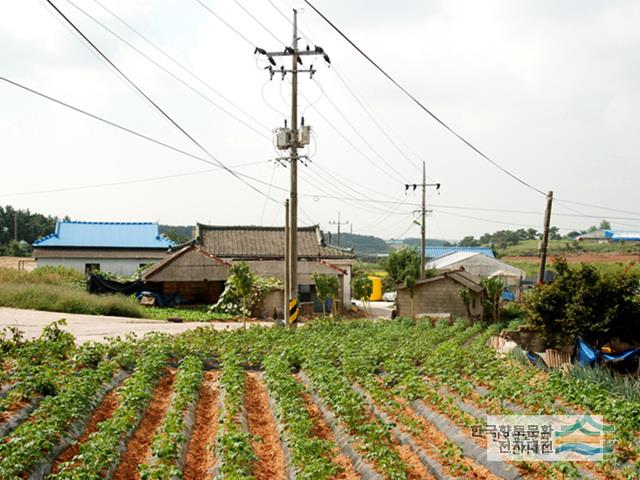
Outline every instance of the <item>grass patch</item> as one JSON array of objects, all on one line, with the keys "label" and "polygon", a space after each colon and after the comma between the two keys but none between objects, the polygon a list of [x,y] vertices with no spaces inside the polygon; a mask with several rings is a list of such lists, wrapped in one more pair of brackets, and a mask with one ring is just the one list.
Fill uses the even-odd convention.
[{"label": "grass patch", "polygon": [[65,285],[55,285],[44,283],[37,284],[21,283],[2,283],[0,290],[0,306],[16,308],[82,314],[132,317],[137,318],[143,317],[143,310],[136,301],[122,295],[92,295],[76,287]]},{"label": "grass patch", "polygon": [[197,321],[201,322],[218,321],[224,321],[235,320],[239,316],[225,313],[210,312],[208,307],[198,308],[169,308],[147,307],[143,307],[144,315],[147,318],[161,320],[165,320],[171,318],[179,318],[185,321]]},{"label": "grass patch", "polygon": [[35,269],[29,272],[8,268],[0,268],[0,284],[10,283],[15,284],[32,284],[68,285],[83,286],[86,280],[84,275],[76,270],[58,266],[44,266]]},{"label": "grass patch", "polygon": [[[579,254],[584,253],[613,253],[640,254],[640,245],[632,242],[606,243],[601,243],[579,242],[565,239],[563,240],[550,240],[548,246],[548,255],[555,255]],[[511,245],[504,248],[495,248],[499,256],[537,256],[539,251],[539,240],[527,240],[522,241],[515,245]]]}]

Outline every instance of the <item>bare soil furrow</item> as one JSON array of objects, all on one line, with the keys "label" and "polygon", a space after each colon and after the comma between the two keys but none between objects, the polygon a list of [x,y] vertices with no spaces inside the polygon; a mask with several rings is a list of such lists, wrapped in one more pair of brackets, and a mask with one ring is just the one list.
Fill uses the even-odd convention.
[{"label": "bare soil furrow", "polygon": [[258,379],[255,373],[249,372],[246,376],[246,382],[245,405],[249,430],[256,440],[251,443],[258,458],[255,464],[253,473],[257,480],[285,480],[285,463],[284,454],[281,447],[275,419],[269,405],[268,395],[265,387]]},{"label": "bare soil furrow", "polygon": [[[303,396],[310,419],[314,422],[312,432],[317,437],[335,444],[335,438],[331,429],[324,419],[318,407],[313,401],[310,394],[306,393]],[[348,457],[341,453],[337,446],[332,450],[332,458],[334,463],[341,467],[342,471],[334,477],[334,480],[356,480],[360,478]]]},{"label": "bare soil furrow", "polygon": [[85,429],[80,437],[70,446],[59,455],[53,464],[52,469],[53,474],[57,473],[61,464],[70,460],[79,453],[81,444],[85,442],[92,433],[96,432],[99,424],[111,417],[118,407],[118,402],[116,390],[111,390],[104,398],[92,414],[90,419]]},{"label": "bare soil furrow", "polygon": [[205,377],[200,389],[193,433],[188,445],[183,474],[184,480],[198,480],[207,478],[208,471],[215,465],[215,443],[219,413],[218,408],[218,372],[205,372]]},{"label": "bare soil furrow", "polygon": [[176,369],[171,369],[167,374],[162,377],[157,386],[147,409],[144,414],[138,427],[127,443],[125,451],[121,457],[119,465],[113,477],[113,480],[138,480],[140,477],[138,470],[138,466],[146,461],[151,456],[151,445],[154,433],[161,423],[166,412],[170,404],[172,396],[173,385],[175,378]]}]

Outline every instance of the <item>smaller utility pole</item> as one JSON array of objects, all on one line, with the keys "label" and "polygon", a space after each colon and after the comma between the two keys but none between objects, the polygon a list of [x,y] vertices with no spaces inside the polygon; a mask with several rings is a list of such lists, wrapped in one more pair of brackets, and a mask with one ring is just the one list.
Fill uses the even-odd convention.
[{"label": "smaller utility pole", "polygon": [[538,284],[544,284],[544,279],[546,264],[547,252],[549,236],[550,222],[552,206],[553,196],[553,192],[549,191],[547,195],[547,202],[545,211],[543,235],[541,244],[540,253],[540,263],[538,277]]},{"label": "smaller utility pole", "polygon": [[290,228],[289,221],[290,223],[289,214],[289,199],[285,199],[285,217],[284,240],[284,285],[283,320],[285,325],[288,325],[289,311],[289,307],[290,269],[289,260],[290,262],[289,251],[290,245],[289,238],[290,240],[289,232]]},{"label": "smaller utility pole", "polygon": [[341,247],[341,225],[348,225],[350,221],[346,221],[342,222],[341,219],[341,215],[339,211],[338,214],[338,218],[337,222],[331,221],[328,223],[331,225],[337,225],[337,245]]},{"label": "smaller utility pole", "polygon": [[422,207],[420,211],[421,215],[421,241],[420,264],[420,279],[424,279],[426,274],[426,216],[427,212],[426,205],[426,187],[436,187],[436,191],[440,189],[441,185],[440,183],[432,183],[430,184],[426,183],[426,162],[423,161],[423,169],[422,182],[418,184],[405,184],[405,194],[411,187],[415,191],[418,187],[422,187]]}]

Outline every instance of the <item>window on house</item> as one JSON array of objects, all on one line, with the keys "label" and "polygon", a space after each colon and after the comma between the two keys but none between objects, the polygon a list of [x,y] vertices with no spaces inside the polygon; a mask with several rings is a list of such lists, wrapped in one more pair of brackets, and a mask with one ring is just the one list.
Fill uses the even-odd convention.
[{"label": "window on house", "polygon": [[86,263],[85,266],[85,274],[89,274],[98,271],[100,271],[100,264],[98,263]]}]

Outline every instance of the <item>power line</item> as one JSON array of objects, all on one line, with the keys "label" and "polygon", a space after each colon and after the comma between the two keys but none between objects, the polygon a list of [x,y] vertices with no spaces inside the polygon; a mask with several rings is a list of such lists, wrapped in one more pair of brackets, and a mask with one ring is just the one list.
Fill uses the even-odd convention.
[{"label": "power line", "polygon": [[[0,80],[19,88],[64,107],[99,121],[105,124],[148,141],[173,151],[213,166],[217,168],[221,168],[226,170],[226,168],[212,162],[203,157],[194,154],[129,128],[77,107],[67,103],[5,77],[0,76]],[[238,175],[244,177],[261,184],[268,185],[267,182],[243,173],[235,172]],[[286,189],[281,190],[286,191]]]},{"label": "power line", "polygon": [[451,127],[425,106],[413,95],[399,83],[359,47],[344,33],[308,0],[304,0],[313,10],[361,55],[380,72],[398,88],[426,113],[452,134],[484,159],[504,173],[524,186],[546,197],[546,193],[532,185],[503,167],[483,152]]},{"label": "power line", "polygon": [[[208,169],[190,172],[143,178],[130,180],[126,180],[114,182],[55,188],[54,189],[34,190],[25,192],[7,193],[0,194],[0,197],[12,197],[54,193],[83,190],[128,185],[143,183],[200,175],[219,171],[222,167],[218,167],[213,169]],[[234,166],[232,167],[237,168],[261,164],[264,162],[251,162]]]},{"label": "power line", "polygon": [[194,0],[198,3],[222,23],[226,26],[247,43],[254,48],[256,47],[256,44],[251,41],[238,30],[221,17],[216,13],[208,6],[200,0]]},{"label": "power line", "polygon": [[[198,95],[206,101],[234,119],[257,134],[270,141],[271,137],[261,132],[216,102],[210,97],[193,87],[162,65],[153,59],[92,15],[70,0],[65,0],[71,5],[113,36],[143,57],[148,61],[180,83]],[[246,115],[265,129],[269,131],[268,127],[246,112],[208,84],[197,77],[195,78],[204,83],[211,90],[230,104],[241,111]],[[176,61],[171,59],[178,65],[193,76],[195,76],[183,67]],[[169,58],[172,59],[168,54],[164,54]],[[139,34],[145,41],[147,40]],[[156,48],[161,51],[157,46]]]},{"label": "power line", "polygon": [[209,158],[243,183],[262,196],[266,196],[276,203],[281,203],[270,197],[260,190],[242,178],[235,172],[229,168],[212,154],[167,113],[134,82],[91,41],[51,0],[46,0],[49,5],[56,10],[57,13],[106,61],[130,84],[135,88],[138,93],[142,96],[152,105],[173,125],[186,137],[206,154]]},{"label": "power line", "polygon": [[115,18],[127,28],[141,38],[148,44],[188,74],[210,90],[219,96],[231,105],[250,118],[267,131],[272,130],[266,125],[217,90],[212,85],[176,59],[155,43],[103,4],[98,0],[92,0]]},{"label": "power line", "polygon": [[284,46],[286,46],[280,39],[246,8],[237,0],[234,0],[234,3],[239,7],[251,18],[267,32],[273,38],[279,43]]}]

